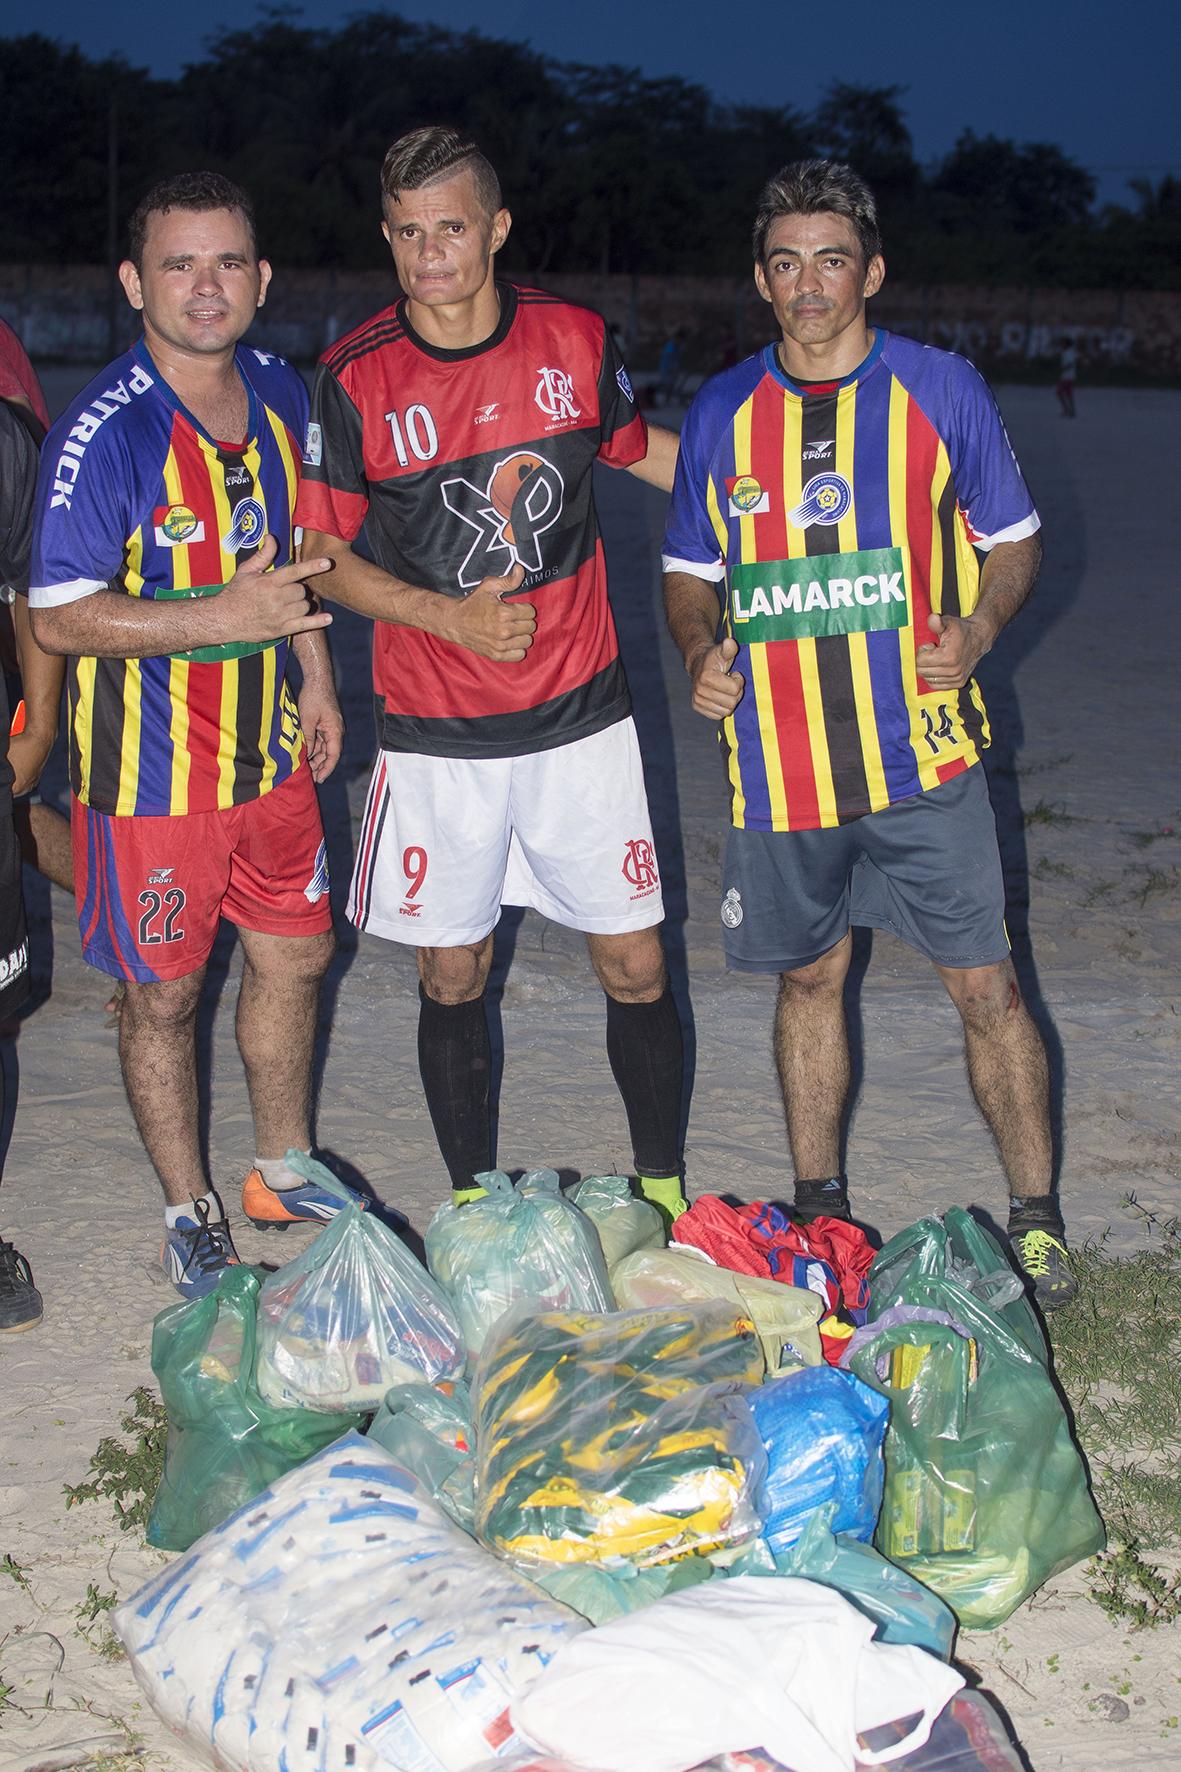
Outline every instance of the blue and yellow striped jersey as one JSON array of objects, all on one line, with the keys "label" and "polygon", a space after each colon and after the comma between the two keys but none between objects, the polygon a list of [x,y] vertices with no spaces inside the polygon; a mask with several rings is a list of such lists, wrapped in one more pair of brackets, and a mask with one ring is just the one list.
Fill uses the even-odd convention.
[{"label": "blue and yellow striped jersey", "polygon": [[683,570],[725,588],[724,627],[740,645],[734,668],[746,677],[746,693],[722,729],[736,827],[780,831],[838,826],[937,785],[977,762],[989,739],[984,703],[974,680],[960,691],[932,690],[917,672],[916,651],[934,638],[926,619],[931,612],[969,615],[978,600],[979,550],[1034,534],[1038,519],[990,392],[968,361],[879,330],[867,359],[846,380],[809,392],[785,376],[774,345],[707,383],[694,400],[684,427],[664,546],[665,570]]},{"label": "blue and yellow striped jersey", "polygon": [[[278,357],[239,346],[236,361],[249,395],[247,437],[237,445],[217,441],[183,408],[141,342],[87,387],[53,428],[44,447],[37,501],[30,601],[45,607],[72,601],[108,586],[134,597],[169,599],[211,594],[224,585],[269,531],[278,541],[277,565],[292,559],[292,522],[307,413],[307,394],[299,375]],[[202,648],[184,655],[124,659],[84,657],[70,660],[68,672],[70,765],[72,790],[83,803],[115,815],[167,815],[223,809],[259,797],[292,774],[305,751],[296,708],[284,676],[287,642]]]}]

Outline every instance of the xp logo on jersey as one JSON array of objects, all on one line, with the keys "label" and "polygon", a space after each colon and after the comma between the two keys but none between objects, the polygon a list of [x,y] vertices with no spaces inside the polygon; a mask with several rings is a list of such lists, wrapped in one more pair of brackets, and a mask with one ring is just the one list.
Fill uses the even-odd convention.
[{"label": "xp logo on jersey", "polygon": [[804,487],[802,500],[788,515],[788,521],[799,528],[812,525],[831,526],[837,524],[852,507],[852,488],[844,477],[834,472],[816,474]]},{"label": "xp logo on jersey", "polygon": [[311,903],[315,903],[329,891],[329,878],[326,843],[322,840],[318,848],[311,878],[304,889],[304,896]]},{"label": "xp logo on jersey", "polygon": [[543,367],[538,370],[538,385],[533,397],[540,410],[552,421],[570,421],[581,417],[581,410],[575,403],[574,389],[571,376],[563,370]]},{"label": "xp logo on jersey", "polygon": [[633,839],[627,843],[621,871],[629,884],[635,888],[636,896],[646,896],[656,889],[659,883],[658,872],[651,843],[644,839]]},{"label": "xp logo on jersey", "polygon": [[266,512],[260,501],[252,497],[242,501],[235,510],[233,523],[229,531],[222,537],[221,544],[225,551],[234,553],[260,545],[266,530]]},{"label": "xp logo on jersey", "polygon": [[153,514],[155,537],[157,545],[171,547],[204,540],[204,524],[188,506],[177,504],[169,507],[157,508]]},{"label": "xp logo on jersey", "polygon": [[740,476],[733,479],[727,479],[725,483],[729,497],[729,510],[731,515],[749,515],[765,513],[769,510],[769,495],[762,487],[759,481],[752,476]]},{"label": "xp logo on jersey", "polygon": [[563,509],[564,482],[558,468],[531,451],[517,451],[495,463],[483,490],[460,477],[442,482],[441,491],[446,507],[477,533],[456,577],[462,589],[473,589],[488,575],[505,573],[518,563],[529,573],[542,569],[540,537],[556,523]]}]

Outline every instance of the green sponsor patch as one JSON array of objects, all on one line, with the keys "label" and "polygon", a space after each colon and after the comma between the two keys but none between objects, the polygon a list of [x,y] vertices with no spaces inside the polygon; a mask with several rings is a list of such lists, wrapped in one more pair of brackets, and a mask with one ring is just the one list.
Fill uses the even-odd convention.
[{"label": "green sponsor patch", "polygon": [[909,602],[904,549],[898,547],[773,561],[735,564],[730,570],[729,610],[734,638],[741,644],[820,637],[864,631],[903,628],[909,623]]},{"label": "green sponsor patch", "polygon": [[[196,662],[217,662],[254,655],[275,645],[275,641],[257,642],[244,641],[210,645],[171,655],[178,658]],[[218,594],[224,587],[220,585],[181,587],[157,587],[154,600],[167,601],[203,598]]]}]

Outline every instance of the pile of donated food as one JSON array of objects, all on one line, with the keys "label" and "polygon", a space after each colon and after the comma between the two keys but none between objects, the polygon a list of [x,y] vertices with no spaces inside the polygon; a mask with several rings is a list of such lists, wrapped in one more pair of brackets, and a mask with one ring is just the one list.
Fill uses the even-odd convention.
[{"label": "pile of donated food", "polygon": [[[350,1204],[287,1267],[228,1269],[210,1296],[165,1310],[154,1324],[152,1360],[170,1420],[166,1461],[147,1536],[177,1557],[111,1617],[138,1679],[158,1714],[214,1766],[273,1772],[685,1772],[696,1766],[838,1772],[887,1762],[919,1772],[998,1772],[1021,1765],[993,1708],[948,1664],[956,1628],[993,1629],[1050,1576],[1100,1547],[1104,1537],[1053,1381],[1039,1321],[995,1241],[963,1210],[921,1220],[875,1255],[858,1228],[828,1218],[800,1226],[775,1207],[701,1199],[672,1228],[619,1177],[588,1178],[567,1198],[552,1171],[536,1171],[515,1184],[495,1173],[482,1200],[439,1207],[426,1234],[426,1269],[374,1212]],[[325,1188],[340,1187],[318,1163],[288,1154]]]}]

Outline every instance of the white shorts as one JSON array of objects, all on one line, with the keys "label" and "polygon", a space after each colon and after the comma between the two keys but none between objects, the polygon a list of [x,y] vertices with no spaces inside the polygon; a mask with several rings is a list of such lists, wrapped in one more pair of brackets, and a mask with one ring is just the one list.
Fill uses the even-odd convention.
[{"label": "white shorts", "polygon": [[634,722],[630,717],[586,738],[533,754],[508,758],[466,759],[379,750],[365,808],[347,911],[356,927],[416,947],[473,945],[483,940],[499,919],[501,904],[529,906],[553,921],[591,934],[617,934],[661,923],[663,904]]}]

